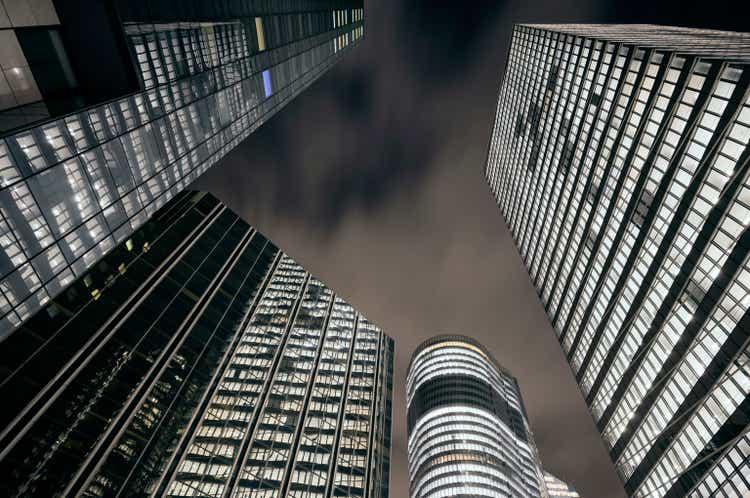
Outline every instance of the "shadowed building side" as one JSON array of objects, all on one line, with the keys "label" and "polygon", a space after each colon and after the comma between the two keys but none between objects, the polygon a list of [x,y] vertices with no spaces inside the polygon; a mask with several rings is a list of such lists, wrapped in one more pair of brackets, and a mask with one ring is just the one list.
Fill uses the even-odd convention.
[{"label": "shadowed building side", "polygon": [[207,170],[334,65],[360,41],[364,33],[364,13],[361,0],[290,0],[286,2],[130,0],[35,1],[25,2],[4,0],[11,19],[5,22],[0,8],[0,179],[0,337],[7,334],[129,236],[159,208]]},{"label": "shadowed building side", "polygon": [[211,195],[184,191],[14,332],[0,341],[0,394],[5,402],[0,417],[0,495],[10,497],[72,497],[151,496],[228,498],[250,496],[387,498],[389,490],[393,341],[345,301]]}]

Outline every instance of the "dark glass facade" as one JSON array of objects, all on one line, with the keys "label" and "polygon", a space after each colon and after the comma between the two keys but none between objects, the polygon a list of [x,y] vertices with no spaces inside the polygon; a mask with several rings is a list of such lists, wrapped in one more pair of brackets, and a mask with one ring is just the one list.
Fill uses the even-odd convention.
[{"label": "dark glass facade", "polygon": [[205,497],[388,497],[393,342],[377,327],[212,196],[184,191],[27,321],[0,342],[0,393],[5,401],[0,416],[0,495],[11,497],[83,496],[88,497],[140,496]]},{"label": "dark glass facade", "polygon": [[483,497],[542,497],[545,491],[541,467],[516,379],[500,366],[488,351],[476,341],[466,336],[446,335],[432,338],[421,344],[412,356],[407,379],[407,417],[410,494],[411,498],[437,498],[462,496]]},{"label": "dark glass facade", "polygon": [[516,25],[489,149],[486,176],[610,454],[630,496],[750,496],[748,429],[750,425],[750,262],[747,257],[750,247],[750,34],[643,25]]},{"label": "dark glass facade", "polygon": [[[54,74],[67,74],[75,84],[55,98],[35,103],[56,111],[43,119],[34,114],[19,128],[1,127],[5,115],[23,112],[19,107],[0,112],[0,337],[12,330],[141,226],[155,211],[182,190],[332,66],[364,36],[362,0],[292,0],[285,2],[246,1],[206,2],[155,0],[82,1],[48,4],[51,25],[44,27],[3,27],[0,18],[0,45],[7,41],[7,50],[0,52],[0,68],[7,66],[8,75],[27,74],[29,81],[55,80]],[[57,37],[39,32],[51,29]],[[45,53],[57,54],[51,63]],[[50,63],[58,69],[45,69]]]}]

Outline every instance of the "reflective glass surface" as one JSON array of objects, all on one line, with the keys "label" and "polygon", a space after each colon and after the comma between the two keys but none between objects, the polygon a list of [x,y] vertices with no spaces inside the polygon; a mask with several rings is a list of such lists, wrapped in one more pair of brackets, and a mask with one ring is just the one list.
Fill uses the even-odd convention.
[{"label": "reflective glass surface", "polygon": [[0,420],[0,488],[3,496],[33,497],[66,496],[211,496],[388,497],[393,343],[381,330],[212,196],[184,191],[26,322],[0,342],[0,393],[7,398]]},{"label": "reflective glass surface", "polygon": [[465,336],[439,336],[423,342],[413,354],[407,378],[407,417],[410,496],[414,498],[466,496],[497,497],[541,497],[545,488],[538,456],[526,415],[517,381],[477,342]]},{"label": "reflective glass surface", "polygon": [[[160,207],[182,190],[326,71],[363,36],[363,10],[360,2],[321,2],[317,10],[300,4],[300,12],[288,13],[290,5],[253,17],[233,3],[226,8],[244,11],[231,18],[214,13],[221,21],[160,20],[158,1],[149,6],[153,19],[125,12],[123,27],[127,48],[132,55],[141,91],[0,137],[0,338],[11,331],[146,221]],[[142,2],[123,3],[118,7],[136,10]]]},{"label": "reflective glass surface", "polygon": [[732,497],[746,494],[748,446],[743,442],[750,422],[750,373],[746,361],[750,335],[750,260],[750,146],[750,34],[644,25],[519,25],[514,29],[509,61],[500,92],[486,170],[488,181],[626,489],[631,496],[709,496],[722,490]]}]

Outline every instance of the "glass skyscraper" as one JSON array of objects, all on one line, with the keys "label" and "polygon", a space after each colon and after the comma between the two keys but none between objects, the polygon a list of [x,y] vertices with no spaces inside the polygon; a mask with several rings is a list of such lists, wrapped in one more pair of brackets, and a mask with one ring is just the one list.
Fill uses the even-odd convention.
[{"label": "glass skyscraper", "polygon": [[469,337],[457,335],[444,335],[429,339],[420,345],[412,355],[407,380],[407,419],[410,498],[431,498],[464,496],[497,498],[544,497],[543,475],[517,381],[510,373],[506,371],[482,345]]},{"label": "glass skyscraper", "polygon": [[750,34],[643,25],[516,25],[490,143],[486,177],[626,489],[631,496],[750,496],[750,342],[750,260],[750,177]]},{"label": "glass skyscraper", "polygon": [[388,498],[393,342],[382,331],[211,195],[186,191],[179,194],[20,327],[0,341],[0,495],[7,497],[81,496],[86,497],[359,497]]},{"label": "glass skyscraper", "polygon": [[552,474],[544,470],[544,481],[548,496],[548,498],[580,498],[579,494],[574,487],[561,480]]},{"label": "glass skyscraper", "polygon": [[0,264],[0,337],[12,330],[141,226],[155,212],[321,75],[364,36],[362,0],[317,0],[259,1],[85,0],[69,2],[3,0],[0,4]]}]

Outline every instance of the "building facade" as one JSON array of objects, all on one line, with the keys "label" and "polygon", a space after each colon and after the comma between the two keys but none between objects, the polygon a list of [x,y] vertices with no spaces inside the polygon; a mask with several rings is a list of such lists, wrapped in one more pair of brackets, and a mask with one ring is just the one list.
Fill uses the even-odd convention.
[{"label": "building facade", "polygon": [[547,471],[544,471],[544,480],[548,498],[580,498],[579,494],[574,487],[563,481]]},{"label": "building facade", "polygon": [[182,190],[332,66],[364,36],[362,0],[325,0],[190,2],[163,0],[63,1],[39,0],[34,2],[0,1],[0,192],[0,336],[7,334],[141,226],[155,211]]},{"label": "building facade", "polygon": [[446,335],[432,338],[421,344],[412,356],[407,379],[407,419],[410,498],[469,497],[544,497],[544,483],[540,464],[516,379],[500,366],[483,346],[471,338],[457,335]]},{"label": "building facade", "polygon": [[4,402],[0,423],[0,495],[10,497],[86,496],[252,497],[388,497],[393,341],[356,310],[212,196],[187,191],[177,195],[149,220],[0,343],[1,390]]},{"label": "building facade", "polygon": [[520,25],[515,27],[489,149],[486,177],[628,494],[635,496],[749,496],[750,348],[750,262],[747,257],[750,246],[750,147],[750,34],[643,25]]}]

